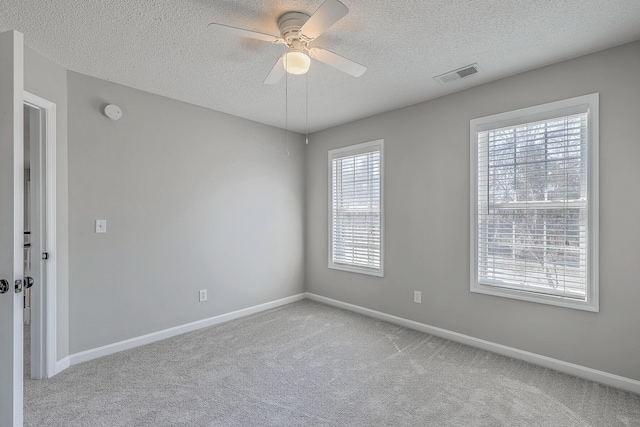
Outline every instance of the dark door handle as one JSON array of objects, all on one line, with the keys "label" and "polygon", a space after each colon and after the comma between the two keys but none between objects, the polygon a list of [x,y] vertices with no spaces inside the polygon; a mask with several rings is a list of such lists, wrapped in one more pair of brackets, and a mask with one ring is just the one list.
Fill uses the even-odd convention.
[{"label": "dark door handle", "polygon": [[27,289],[32,287],[34,283],[34,279],[32,277],[26,276],[24,279],[24,289]]},{"label": "dark door handle", "polygon": [[0,279],[0,294],[2,294],[6,293],[9,289],[9,283],[8,281],[4,279]]}]

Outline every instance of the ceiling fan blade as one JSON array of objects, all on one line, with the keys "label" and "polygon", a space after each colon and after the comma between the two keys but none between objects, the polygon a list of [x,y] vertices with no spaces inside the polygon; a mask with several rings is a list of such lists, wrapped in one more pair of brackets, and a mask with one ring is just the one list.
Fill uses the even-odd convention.
[{"label": "ceiling fan blade", "polygon": [[264,84],[274,84],[278,83],[281,79],[285,72],[285,68],[284,68],[282,56],[281,56],[270,72],[266,79],[265,78]]},{"label": "ceiling fan blade", "polygon": [[220,24],[214,23],[210,23],[207,27],[216,31],[222,32],[235,35],[241,37],[259,40],[274,43],[279,43],[283,41],[282,39],[277,37],[266,34],[256,32]]},{"label": "ceiling fan blade", "polygon": [[312,40],[318,37],[347,14],[348,14],[348,8],[338,0],[325,0],[317,10],[300,29],[300,33],[310,40]]},{"label": "ceiling fan blade", "polygon": [[315,47],[310,49],[309,50],[309,55],[313,58],[317,60],[340,70],[355,77],[360,77],[367,71],[367,67],[322,48]]}]

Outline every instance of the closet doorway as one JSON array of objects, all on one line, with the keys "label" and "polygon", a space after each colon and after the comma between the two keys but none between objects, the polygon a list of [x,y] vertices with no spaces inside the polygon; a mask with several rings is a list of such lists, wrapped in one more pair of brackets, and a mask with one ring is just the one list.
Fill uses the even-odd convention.
[{"label": "closet doorway", "polygon": [[48,378],[56,374],[56,234],[55,217],[56,185],[56,107],[54,103],[25,91],[24,96],[24,209],[24,276],[34,278],[34,285],[24,293],[25,355],[25,376],[34,379]]}]

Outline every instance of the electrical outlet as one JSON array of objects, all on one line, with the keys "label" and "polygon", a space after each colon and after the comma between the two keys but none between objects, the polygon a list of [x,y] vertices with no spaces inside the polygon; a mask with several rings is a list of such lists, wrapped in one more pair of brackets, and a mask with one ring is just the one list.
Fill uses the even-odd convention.
[{"label": "electrical outlet", "polygon": [[421,291],[414,291],[414,302],[417,303],[421,303]]},{"label": "electrical outlet", "polygon": [[199,291],[199,301],[202,302],[207,300],[207,290],[205,289]]}]

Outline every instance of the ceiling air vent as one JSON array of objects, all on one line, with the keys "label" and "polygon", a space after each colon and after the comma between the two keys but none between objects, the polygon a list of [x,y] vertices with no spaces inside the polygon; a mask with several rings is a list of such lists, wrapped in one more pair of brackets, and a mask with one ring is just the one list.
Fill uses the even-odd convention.
[{"label": "ceiling air vent", "polygon": [[474,74],[481,72],[481,70],[478,64],[476,63],[463,67],[459,69],[448,72],[435,77],[433,78],[441,83],[446,83],[463,78],[467,77]]}]

